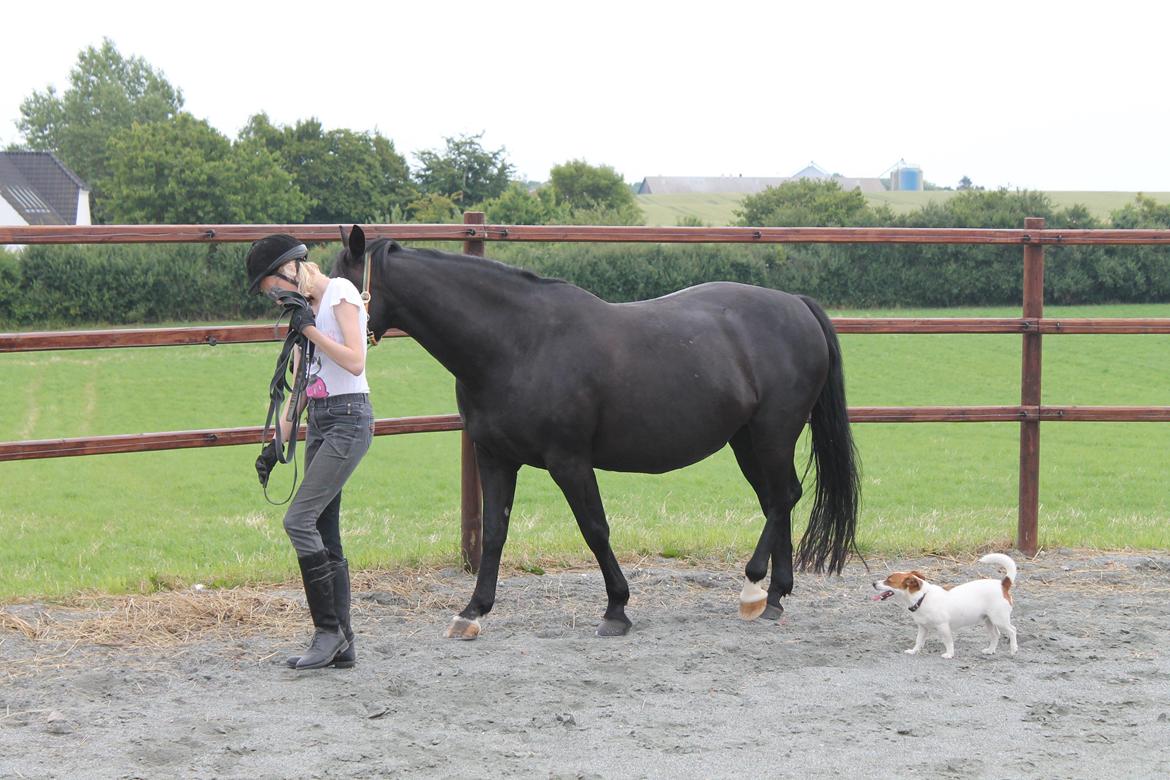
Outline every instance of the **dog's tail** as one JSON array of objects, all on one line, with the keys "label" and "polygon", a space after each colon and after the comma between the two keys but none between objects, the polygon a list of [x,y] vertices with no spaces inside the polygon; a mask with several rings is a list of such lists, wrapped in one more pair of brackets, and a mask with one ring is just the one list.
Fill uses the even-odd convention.
[{"label": "dog's tail", "polygon": [[1007,555],[999,553],[991,553],[981,557],[980,562],[996,564],[1002,567],[1005,572],[1005,576],[1001,583],[1004,595],[1010,604],[1011,600],[1010,589],[1015,584],[1017,577],[1017,566],[1013,559]]},{"label": "dog's tail", "polygon": [[992,553],[982,556],[979,562],[984,563],[998,564],[1004,569],[1006,576],[1014,585],[1017,579],[1017,566],[1013,559],[1007,555],[999,553]]}]

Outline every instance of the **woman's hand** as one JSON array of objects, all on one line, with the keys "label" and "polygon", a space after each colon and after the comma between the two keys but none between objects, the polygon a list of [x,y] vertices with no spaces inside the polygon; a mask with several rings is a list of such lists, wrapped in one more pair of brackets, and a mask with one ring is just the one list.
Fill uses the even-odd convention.
[{"label": "woman's hand", "polygon": [[270,440],[263,449],[260,455],[255,462],[255,467],[262,487],[266,487],[271,471],[275,466],[278,461],[278,454],[275,440]]},{"label": "woman's hand", "polygon": [[289,327],[304,335],[309,335],[306,331],[307,328],[316,326],[315,317],[310,307],[300,307],[293,309],[290,319]]}]

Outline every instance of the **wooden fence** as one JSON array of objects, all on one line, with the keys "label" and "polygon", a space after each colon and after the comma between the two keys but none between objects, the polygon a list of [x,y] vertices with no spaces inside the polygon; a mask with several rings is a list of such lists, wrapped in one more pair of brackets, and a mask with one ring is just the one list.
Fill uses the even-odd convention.
[{"label": "wooden fence", "polygon": [[[483,255],[486,241],[568,242],[963,244],[1020,245],[1023,249],[1023,304],[1020,318],[834,318],[838,333],[1022,334],[1021,403],[1010,406],[852,407],[848,414],[854,423],[973,422],[1020,422],[1018,548],[1026,555],[1035,555],[1038,544],[1040,422],[1049,421],[1170,422],[1170,407],[1132,406],[1096,407],[1041,405],[1042,337],[1060,334],[1170,334],[1170,319],[1045,319],[1043,313],[1044,247],[1072,245],[1170,245],[1170,230],[1048,230],[1041,218],[1029,218],[1022,229],[858,228],[747,228],[552,226],[506,226],[485,224],[482,212],[468,212],[462,225],[366,225],[366,238],[391,237],[400,240],[461,241],[467,254]],[[154,225],[150,226],[56,226],[0,227],[0,244],[249,242],[275,232],[289,233],[304,241],[336,241],[336,225]],[[258,342],[274,340],[270,325],[0,333],[0,352]],[[29,441],[0,442],[0,461],[258,443],[262,428],[252,427]],[[461,464],[462,552],[466,566],[478,569],[481,525],[478,475],[470,442],[464,433]],[[376,420],[375,435],[462,429],[458,414]]]}]

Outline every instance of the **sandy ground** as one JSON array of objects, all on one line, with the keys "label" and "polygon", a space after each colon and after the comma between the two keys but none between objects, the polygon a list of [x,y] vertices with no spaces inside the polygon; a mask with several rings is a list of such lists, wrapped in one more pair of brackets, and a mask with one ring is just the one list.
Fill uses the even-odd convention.
[{"label": "sandy ground", "polygon": [[[652,560],[627,565],[635,627],[626,639],[594,638],[604,589],[597,571],[511,576],[501,582],[499,598],[477,642],[443,640],[449,614],[469,597],[472,579],[456,572],[365,576],[356,581],[355,612],[359,659],[356,669],[295,673],[281,663],[306,635],[297,607],[287,630],[240,630],[229,637],[198,633],[170,647],[109,647],[76,640],[30,639],[12,627],[0,630],[0,777],[172,778],[363,777],[736,777],[1137,778],[1170,777],[1170,556],[1056,551],[1021,563],[1014,621],[1020,635],[1020,654],[981,655],[982,628],[958,632],[955,660],[942,660],[940,643],[927,642],[928,655],[905,656],[916,632],[909,615],[892,601],[872,602],[870,582],[890,569],[919,568],[944,584],[996,573],[975,560],[870,561],[872,573],[852,562],[840,579],[801,575],[782,621],[745,623],[735,615],[740,573]],[[33,625],[63,625],[86,616],[27,604],[8,606],[8,613]],[[284,590],[270,597],[294,600],[298,594]]]}]

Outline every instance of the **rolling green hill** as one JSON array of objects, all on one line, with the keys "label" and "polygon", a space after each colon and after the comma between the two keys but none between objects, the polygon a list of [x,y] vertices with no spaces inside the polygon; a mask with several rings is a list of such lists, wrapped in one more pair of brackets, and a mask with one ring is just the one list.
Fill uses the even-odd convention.
[{"label": "rolling green hill", "polygon": [[[689,193],[685,194],[641,195],[636,197],[646,216],[646,224],[653,226],[675,226],[685,217],[696,217],[705,224],[715,226],[732,224],[736,218],[734,213],[744,195],[740,194],[722,193]],[[1108,219],[1111,212],[1132,201],[1138,193],[1103,191],[1058,191],[1046,193],[1057,207],[1063,208],[1079,203],[1087,207],[1091,213],[1101,219]],[[896,213],[908,213],[928,203],[944,201],[956,195],[955,191],[933,190],[920,192],[899,191],[870,194],[865,197],[874,205],[886,204]],[[1170,203],[1170,192],[1144,193],[1163,203]]]}]

